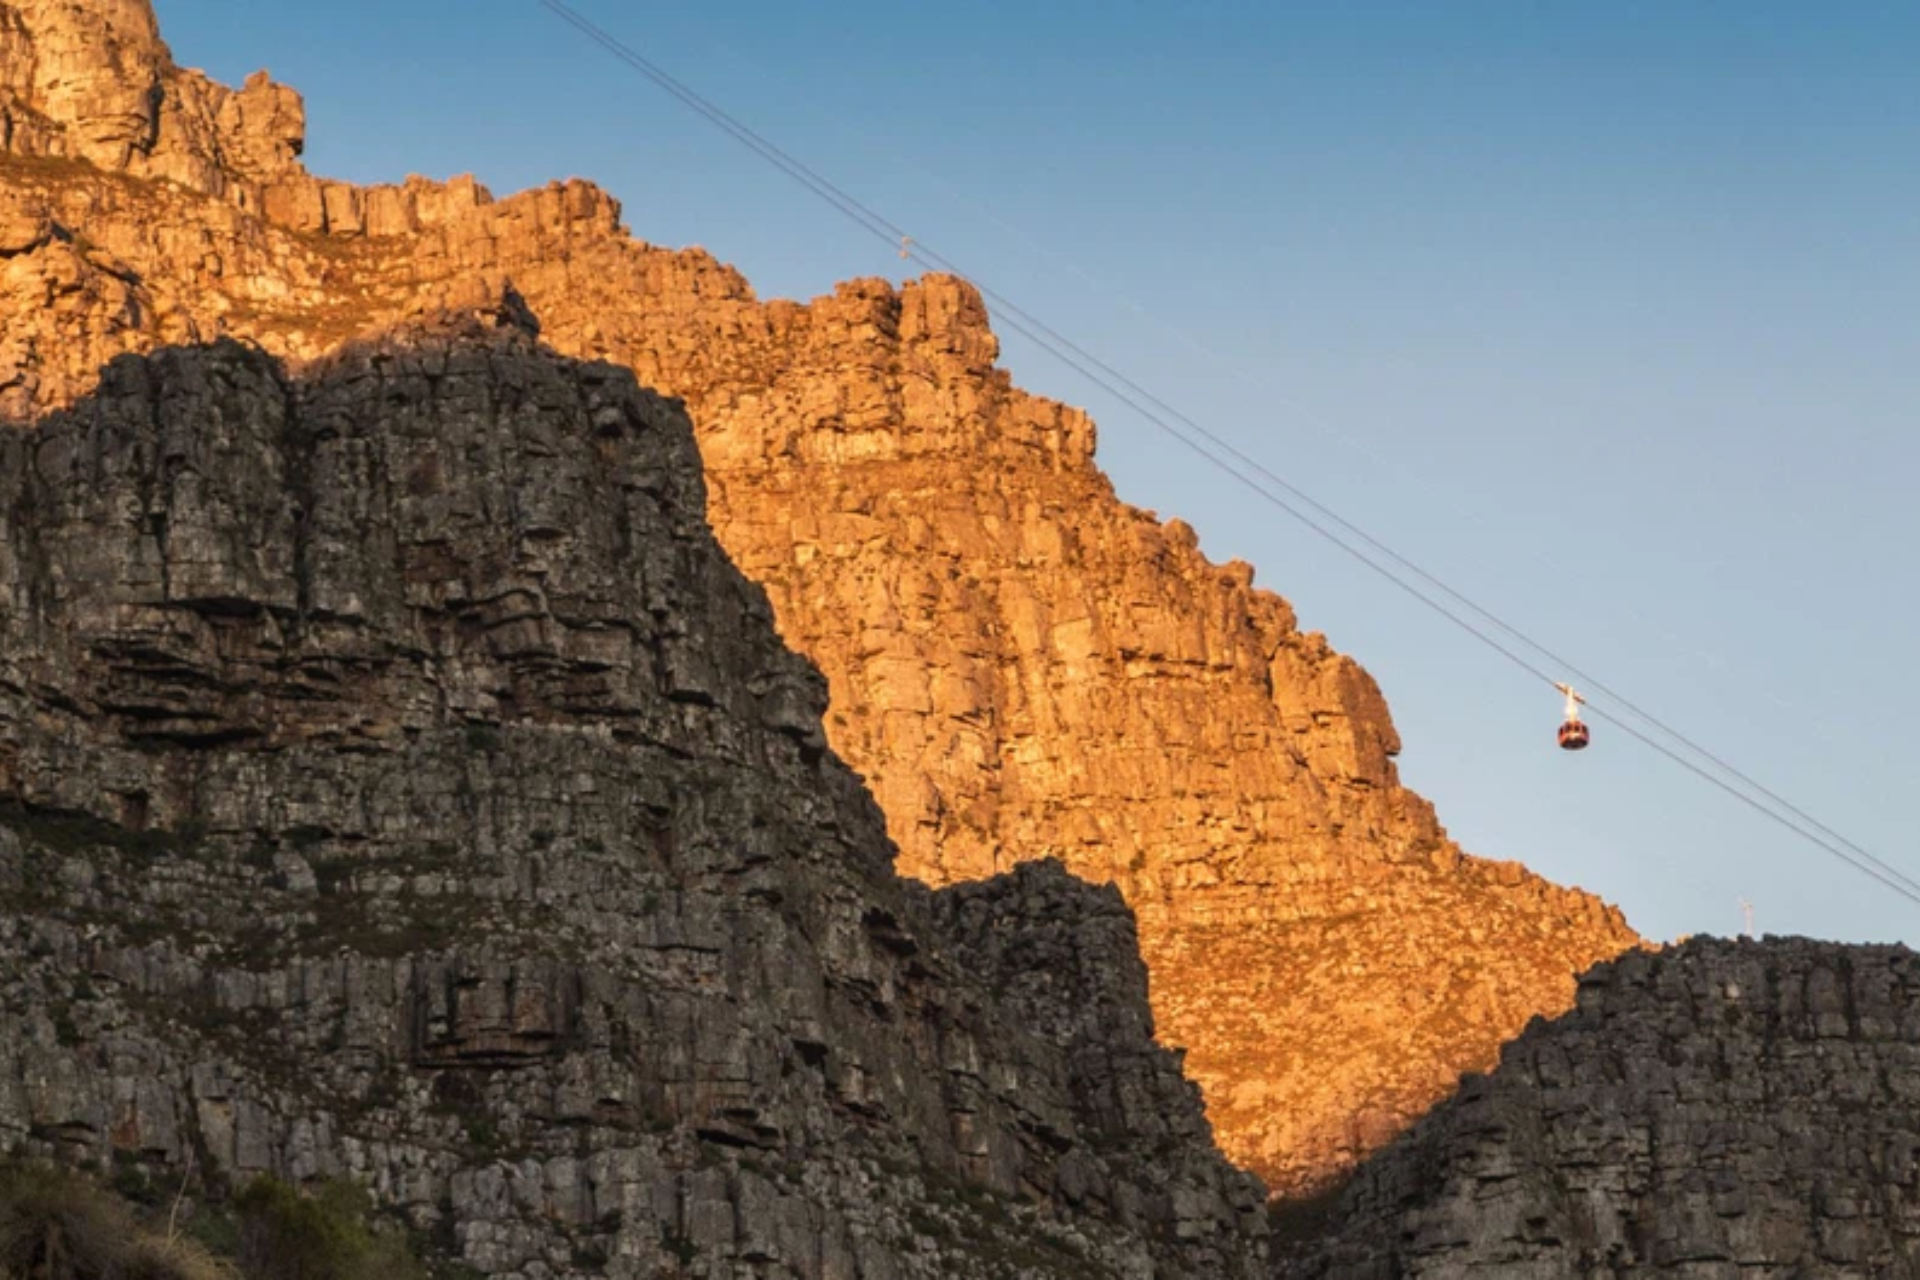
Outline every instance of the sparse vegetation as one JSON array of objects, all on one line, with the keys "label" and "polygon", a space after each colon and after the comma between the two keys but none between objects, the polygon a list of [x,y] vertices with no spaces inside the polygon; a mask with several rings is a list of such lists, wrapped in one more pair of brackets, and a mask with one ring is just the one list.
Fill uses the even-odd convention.
[{"label": "sparse vegetation", "polygon": [[497,726],[480,723],[469,723],[462,732],[468,750],[478,754],[489,755],[498,753],[503,745],[501,732]]},{"label": "sparse vegetation", "polygon": [[683,1267],[691,1264],[699,1254],[698,1245],[689,1238],[671,1230],[663,1230],[661,1243],[663,1250],[676,1259]]},{"label": "sparse vegetation", "polygon": [[52,1164],[16,1162],[0,1167],[0,1280],[431,1280],[434,1274],[415,1252],[405,1231],[380,1221],[363,1189],[337,1180],[307,1192],[272,1178],[257,1178],[228,1203],[177,1216],[166,1182],[132,1160],[116,1160],[112,1192],[80,1173]]},{"label": "sparse vegetation", "polygon": [[464,1122],[464,1130],[467,1143],[481,1153],[490,1155],[500,1152],[504,1145],[503,1137],[491,1119],[484,1115],[473,1115]]},{"label": "sparse vegetation", "polygon": [[326,827],[315,825],[296,825],[288,830],[285,837],[292,850],[303,855],[308,854],[325,842],[333,834]]},{"label": "sparse vegetation", "polygon": [[342,1181],[327,1182],[310,1195],[275,1179],[261,1177],[248,1185],[234,1200],[239,1222],[237,1261],[248,1280],[429,1280],[430,1271],[411,1251],[402,1232],[377,1229],[368,1195],[355,1184]]},{"label": "sparse vegetation", "polygon": [[0,803],[0,825],[6,825],[28,840],[57,854],[73,855],[104,847],[144,861],[187,853],[208,836],[204,826],[193,822],[176,829],[131,829],[85,813],[34,808],[11,801]]},{"label": "sparse vegetation", "polygon": [[0,1172],[0,1276],[52,1280],[235,1280],[237,1274],[231,1265],[214,1258],[200,1242],[143,1226],[125,1205],[80,1176],[54,1166],[22,1164]]}]

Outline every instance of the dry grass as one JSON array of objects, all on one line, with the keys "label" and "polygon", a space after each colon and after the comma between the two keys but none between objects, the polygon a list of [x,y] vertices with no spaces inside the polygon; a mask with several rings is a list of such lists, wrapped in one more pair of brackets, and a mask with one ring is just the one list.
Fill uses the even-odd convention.
[{"label": "dry grass", "polygon": [[212,1257],[201,1245],[185,1238],[168,1238],[142,1226],[122,1203],[75,1174],[48,1165],[25,1165],[0,1173],[0,1280],[238,1280],[233,1267]]},{"label": "dry grass", "polygon": [[0,1280],[430,1280],[431,1271],[412,1251],[405,1233],[379,1217],[363,1189],[340,1180],[303,1190],[271,1178],[256,1179],[208,1221],[183,1224],[216,1244],[220,1257],[200,1240],[139,1218],[129,1204],[81,1175],[54,1165],[35,1163],[0,1167]]}]

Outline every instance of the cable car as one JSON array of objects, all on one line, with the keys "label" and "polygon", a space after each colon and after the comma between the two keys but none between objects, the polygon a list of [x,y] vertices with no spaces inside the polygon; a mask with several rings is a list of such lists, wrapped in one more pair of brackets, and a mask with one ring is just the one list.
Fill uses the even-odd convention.
[{"label": "cable car", "polygon": [[1566,694],[1565,717],[1558,731],[1558,744],[1563,750],[1575,751],[1583,749],[1588,745],[1590,738],[1589,730],[1579,717],[1579,708],[1585,699],[1567,684],[1556,684],[1556,688]]}]

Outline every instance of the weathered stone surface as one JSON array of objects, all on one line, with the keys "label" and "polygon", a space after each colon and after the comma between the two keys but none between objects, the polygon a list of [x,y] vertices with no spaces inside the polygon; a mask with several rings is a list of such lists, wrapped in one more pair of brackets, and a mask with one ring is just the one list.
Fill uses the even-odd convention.
[{"label": "weathered stone surface", "polygon": [[[1255,1276],[1263,1267],[1264,1193],[1212,1148],[1197,1097],[1153,1040],[1130,923],[1114,896],[1040,869],[950,904],[895,873],[879,810],[822,739],[823,681],[775,637],[767,598],[725,559],[706,524],[700,466],[686,416],[618,367],[566,362],[536,347],[510,297],[437,328],[350,347],[298,377],[237,342],[120,359],[77,407],[0,437],[0,1130],[0,1151],[198,1168],[218,1186],[264,1171],[293,1179],[351,1175],[463,1262],[492,1276]],[[1003,928],[1083,967],[1073,989],[995,992],[1019,981],[1019,956],[971,957]],[[1060,1002],[1085,998],[1110,1012],[1097,1024]]]},{"label": "weathered stone surface", "polygon": [[466,212],[491,198],[470,176],[439,185],[414,176],[402,184],[362,188],[312,177],[300,162],[305,143],[305,105],[299,94],[258,71],[235,91],[198,71],[177,67],[161,35],[149,0],[8,0],[0,5],[0,154],[84,162],[113,173],[163,180],[257,213],[293,230],[375,236],[408,234]]},{"label": "weathered stone surface", "polygon": [[1920,1277],[1920,959],[1904,947],[1849,947],[1788,939],[1754,943],[1701,939],[1659,955],[1633,954],[1584,975],[1575,1012],[1528,1028],[1489,1076],[1475,1079],[1362,1169],[1332,1210],[1330,1231],[1289,1259],[1281,1274],[1300,1280],[1453,1280],[1458,1277],[1781,1280],[1804,1277]]},{"label": "weathered stone surface", "polygon": [[297,160],[305,140],[304,106],[298,94],[259,73],[236,91],[174,65],[147,0],[14,0],[0,6],[0,141],[7,152],[85,161],[113,171],[171,180],[194,190],[256,204],[262,187],[302,174]]},{"label": "weathered stone surface", "polygon": [[[1206,1275],[1230,1272],[1247,1231],[1245,1193],[1251,1181],[1222,1176],[1197,1088],[1181,1074],[1179,1057],[1154,1043],[1145,967],[1140,958],[1133,916],[1111,885],[1095,892],[1050,861],[1023,864],[1010,874],[950,888],[934,896],[935,910],[972,970],[1020,1025],[1066,1051],[1070,1092],[1093,1145],[1115,1151],[1150,1148],[1181,1185],[1153,1211],[1175,1237],[1190,1244],[1193,1259]],[[1059,1162],[1052,1192],[1071,1201],[1131,1194],[1107,1184],[1093,1163],[1076,1158]]]},{"label": "weathered stone surface", "polygon": [[83,394],[112,355],[223,333],[297,360],[315,359],[354,333],[515,288],[558,350],[624,364],[690,408],[709,476],[711,518],[733,559],[769,592],[782,634],[822,668],[831,689],[828,738],[875,790],[907,872],[939,885],[992,874],[1023,858],[1056,856],[1083,877],[1116,882],[1138,914],[1162,1037],[1185,1047],[1228,1151],[1288,1191],[1316,1187],[1403,1127],[1535,1015],[1566,1008],[1577,971],[1636,942],[1616,912],[1591,897],[1461,853],[1393,769],[1397,738],[1376,685],[1238,565],[1211,564],[1187,527],[1120,504],[1093,462],[1094,428],[1082,412],[1018,391],[1000,368],[982,299],[962,281],[935,276],[902,287],[857,280],[808,305],[757,301],[745,281],[704,253],[656,250],[629,237],[609,196],[579,181],[496,201],[470,181],[360,190],[280,172],[253,202],[19,158],[0,174],[0,267],[0,410],[24,416]]}]

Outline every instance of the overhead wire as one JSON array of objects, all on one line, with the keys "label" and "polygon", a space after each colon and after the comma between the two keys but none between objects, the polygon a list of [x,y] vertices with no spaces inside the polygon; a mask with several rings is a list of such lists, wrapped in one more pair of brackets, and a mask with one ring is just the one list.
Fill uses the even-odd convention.
[{"label": "overhead wire", "polygon": [[[1834,844],[1767,808],[1760,802],[1702,767],[1618,718],[1590,705],[1589,711],[1695,775],[1818,847],[1909,901],[1920,906],[1920,889],[1912,878],[1869,854],[1858,860],[1846,852],[1840,845]],[[1809,820],[1810,825],[1817,830],[1827,830],[1822,824]],[[1841,845],[1857,848],[1852,842],[1842,840]],[[1796,814],[1800,811],[1789,805],[1788,809]]]},{"label": "overhead wire", "polygon": [[669,73],[562,0],[538,0],[541,5],[725,133],[822,199],[866,232],[922,267],[966,278],[994,308],[1001,321],[1223,473],[1543,683],[1556,687],[1562,682],[1537,663],[1411,583],[1328,527],[1335,526],[1510,638],[1727,775],[1723,778],[1600,707],[1591,712],[1769,819],[1919,906],[1920,881],[1850,840],[1709,749],[1674,728],[1320,502],[991,287]]},{"label": "overhead wire", "polygon": [[[1539,642],[1295,486],[1251,456],[998,295],[976,280],[975,286],[1004,313],[1018,317],[1156,409],[1160,410],[1242,465],[1511,638],[1526,646],[1624,710],[1708,761],[1735,780],[1843,846],[1879,871],[1903,882],[1914,895],[1920,895],[1920,882],[1838,833],[1722,757],[1652,714],[1552,649]],[[1560,683],[1447,610],[1438,611],[1548,684]],[[1173,435],[1167,424],[1128,397],[1120,397],[1135,411]],[[1351,553],[1341,542],[1282,502],[1282,509]],[[955,274],[965,275],[931,250],[927,255]],[[1083,373],[1113,395],[1115,388],[1082,369]],[[1432,608],[1435,603],[1413,592]],[[1217,458],[1209,460],[1229,471]],[[1406,586],[1388,573],[1395,585]]]},{"label": "overhead wire", "polygon": [[[1652,727],[1702,756],[1732,777],[1849,848],[1860,857],[1905,880],[1918,892],[1920,882],[1877,859],[1873,854],[1828,827],[1734,765],[1645,710],[1562,655],[1543,646],[1512,625],[1303,492],[1253,458],[1138,385],[1120,371],[1088,354],[976,279],[974,285],[1002,313],[1016,314],[1071,348],[1105,373],[1196,431],[1271,482],[1282,487],[1297,498],[1502,631],[1551,661],[1555,666],[1610,699]],[[620,47],[616,38],[565,10],[564,4],[548,6],[625,58],[629,56],[678,97],[731,132],[754,133],[738,121],[718,119],[726,113],[700,100],[698,94],[631,50]],[[1168,331],[1196,351],[1223,365],[1227,370],[1259,390],[1274,395],[1281,394],[1269,384],[1249,374],[1181,328],[1166,323],[1129,298],[1119,298],[1131,310]],[[971,201],[965,194],[947,189],[948,198],[965,201],[981,216],[1028,245],[1036,254],[1055,259],[1059,256],[1020,229],[998,217],[991,209]],[[900,236],[899,246],[906,249],[913,239],[845,193],[833,188],[837,208],[845,201],[873,219],[861,224],[877,235]],[[968,275],[946,257],[923,245],[920,260],[937,264],[959,275]],[[1378,466],[1392,466],[1391,462],[1365,443],[1335,429],[1333,433],[1353,443]],[[1113,290],[1092,274],[1068,261],[1062,265],[1095,286]],[[1295,404],[1298,415],[1331,430],[1331,425],[1309,410]],[[754,149],[780,150],[765,139],[753,134]],[[781,151],[782,168],[807,166]],[[1478,519],[1467,507],[1455,505],[1456,514],[1469,519]],[[894,163],[907,164],[926,177],[936,178],[896,155]],[[1641,615],[1631,615],[1657,630],[1660,624]],[[1788,706],[1763,688],[1762,694],[1781,707]],[[1697,655],[1713,665],[1720,665],[1711,653]],[[1668,640],[1678,639],[1666,632]]]},{"label": "overhead wire", "polygon": [[[1104,279],[1067,258],[1019,226],[1004,219],[992,209],[909,158],[895,153],[890,160],[940,189],[942,199],[963,206],[1024,245],[1029,252],[1108,295],[1150,324],[1221,367],[1224,371],[1286,407],[1293,421],[1304,421],[1361,453],[1375,466],[1396,471],[1404,478],[1409,474],[1391,458],[1351,432],[1344,431],[1325,416],[1290,398],[1273,384],[1250,373],[1237,362],[1178,325],[1154,313]],[[1686,642],[1657,621],[1634,609],[1630,602],[1619,608],[1621,613],[1680,647]],[[1454,516],[1484,526],[1484,519],[1466,504],[1448,500]],[[1531,558],[1557,574],[1563,570],[1534,546],[1521,548]],[[1800,715],[1798,710],[1762,685],[1757,692],[1784,711]],[[1714,669],[1728,671],[1719,656],[1697,649],[1692,656]],[[1596,688],[1599,683],[1556,655],[1546,655]],[[1463,601],[1479,611],[1472,601]]]}]

